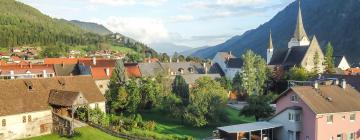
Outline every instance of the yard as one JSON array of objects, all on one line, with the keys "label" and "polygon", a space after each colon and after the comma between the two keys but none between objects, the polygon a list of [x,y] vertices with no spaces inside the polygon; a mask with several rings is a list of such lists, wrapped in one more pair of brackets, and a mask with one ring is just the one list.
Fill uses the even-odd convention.
[{"label": "yard", "polygon": [[[216,128],[216,126],[201,128],[191,127],[193,126],[182,125],[180,121],[169,118],[158,112],[149,112],[147,113],[143,113],[142,116],[144,120],[153,120],[157,122],[156,130],[155,131],[160,133],[169,134],[186,135],[191,136],[198,139],[208,137],[212,135],[212,131]],[[255,120],[254,118],[239,116],[238,117],[239,111],[228,107],[227,106],[226,111],[230,120],[229,124],[228,122],[223,125],[228,125],[244,123],[256,121]]]},{"label": "yard", "polygon": [[78,132],[75,137],[70,138],[60,137],[59,135],[53,134],[42,136],[26,139],[27,140],[90,140],[94,139],[105,140],[122,140],[122,139],[115,137],[112,136],[97,129],[90,127],[81,127],[83,128],[78,128],[77,127],[76,132]]},{"label": "yard", "polygon": [[[143,120],[154,120],[157,124],[155,132],[163,134],[185,135],[191,136],[197,139],[205,138],[211,136],[213,131],[217,126],[211,126],[203,128],[198,128],[186,125],[182,125],[180,121],[170,118],[159,112],[147,112],[142,114]],[[48,139],[55,140],[87,140],[97,138],[95,139],[108,140],[121,140],[118,138],[114,137],[94,128],[90,127],[84,127],[76,129],[77,135],[72,138],[67,138],[61,137],[55,134],[31,138],[25,140],[50,140]],[[227,107],[226,110],[229,118],[229,122],[222,125],[231,125],[235,124],[246,123],[256,121],[252,116],[251,118],[242,116],[238,116],[239,112],[240,111]]]}]

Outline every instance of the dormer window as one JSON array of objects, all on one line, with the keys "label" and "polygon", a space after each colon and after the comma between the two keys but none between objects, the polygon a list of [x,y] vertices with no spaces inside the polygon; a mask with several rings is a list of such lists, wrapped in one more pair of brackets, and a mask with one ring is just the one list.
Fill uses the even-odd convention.
[{"label": "dormer window", "polygon": [[181,73],[179,74],[184,74],[184,69],[183,68],[179,68],[178,71]]},{"label": "dormer window", "polygon": [[33,89],[33,85],[31,81],[25,81],[25,85],[27,86],[28,90],[28,91],[32,91]]},{"label": "dormer window", "polygon": [[58,81],[61,86],[65,86],[65,81],[62,79],[58,80]]},{"label": "dormer window", "polygon": [[299,100],[298,96],[294,95],[293,94],[290,98],[291,102],[298,102]]},{"label": "dormer window", "polygon": [[193,68],[189,68],[189,71],[192,75],[194,73],[194,69]]}]

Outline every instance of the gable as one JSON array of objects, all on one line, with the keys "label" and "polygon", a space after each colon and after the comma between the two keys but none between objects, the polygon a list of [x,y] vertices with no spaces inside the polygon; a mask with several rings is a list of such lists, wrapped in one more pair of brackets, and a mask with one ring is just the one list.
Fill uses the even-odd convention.
[{"label": "gable", "polygon": [[316,37],[314,36],[312,41],[311,42],[311,43],[308,50],[306,52],[301,63],[302,66],[306,66],[310,64],[314,64],[314,57],[317,52],[319,56],[319,62],[320,60],[319,64],[322,64],[324,60],[324,55],[321,49]]}]

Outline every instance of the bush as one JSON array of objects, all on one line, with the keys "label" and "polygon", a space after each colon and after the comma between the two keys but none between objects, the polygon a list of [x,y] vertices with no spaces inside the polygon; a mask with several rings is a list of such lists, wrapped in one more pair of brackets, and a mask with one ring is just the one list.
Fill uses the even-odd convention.
[{"label": "bush", "polygon": [[145,122],[143,129],[144,128],[146,130],[152,131],[155,130],[156,124],[156,122],[154,121],[149,121]]}]

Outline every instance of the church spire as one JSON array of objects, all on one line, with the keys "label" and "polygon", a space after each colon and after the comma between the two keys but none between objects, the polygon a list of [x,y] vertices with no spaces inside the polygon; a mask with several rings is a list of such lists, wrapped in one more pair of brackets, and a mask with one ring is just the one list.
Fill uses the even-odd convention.
[{"label": "church spire", "polygon": [[269,38],[268,49],[273,49],[275,47],[273,47],[272,34],[271,29],[270,31]]},{"label": "church spire", "polygon": [[294,38],[295,38],[299,41],[301,41],[304,37],[308,38],[308,37],[306,33],[304,28],[302,16],[301,5],[301,0],[298,0],[299,4],[298,2],[298,12],[297,23],[296,28],[294,34]]}]

